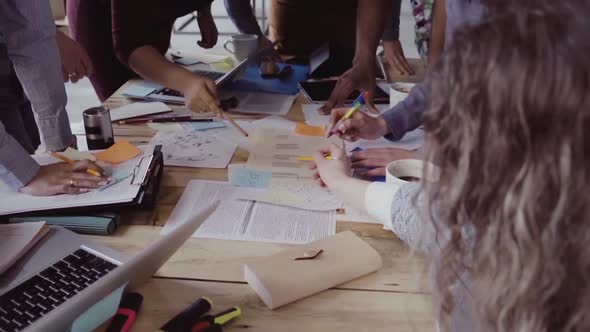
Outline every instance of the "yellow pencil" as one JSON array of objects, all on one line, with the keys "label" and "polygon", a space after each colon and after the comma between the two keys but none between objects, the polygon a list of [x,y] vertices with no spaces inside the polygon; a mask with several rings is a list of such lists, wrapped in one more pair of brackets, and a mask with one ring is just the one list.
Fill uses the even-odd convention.
[{"label": "yellow pencil", "polygon": [[[68,158],[58,153],[52,152],[51,151],[51,155],[56,158],[61,160],[67,163],[74,163],[75,161]],[[93,169],[87,168],[85,171],[89,174],[99,177],[102,175],[97,171]]]}]

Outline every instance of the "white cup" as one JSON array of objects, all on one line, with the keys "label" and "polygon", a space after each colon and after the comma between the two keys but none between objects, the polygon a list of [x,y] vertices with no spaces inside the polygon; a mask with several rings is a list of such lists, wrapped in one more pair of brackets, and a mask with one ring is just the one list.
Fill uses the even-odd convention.
[{"label": "white cup", "polygon": [[386,183],[396,184],[399,185],[413,181],[421,180],[423,176],[424,161],[413,159],[403,159],[401,160],[397,160],[390,163],[386,166]]},{"label": "white cup", "polygon": [[[251,34],[238,34],[230,36],[232,39],[225,42],[223,46],[227,51],[233,54],[238,61],[241,61],[248,57],[251,54],[255,53],[257,49],[257,42],[258,36]],[[228,48],[228,44],[232,44],[232,49]]]},{"label": "white cup", "polygon": [[398,103],[403,100],[408,96],[409,92],[415,85],[414,83],[410,83],[396,82],[398,83],[393,83],[390,88],[390,94],[389,92],[390,100],[390,107],[394,106]]}]

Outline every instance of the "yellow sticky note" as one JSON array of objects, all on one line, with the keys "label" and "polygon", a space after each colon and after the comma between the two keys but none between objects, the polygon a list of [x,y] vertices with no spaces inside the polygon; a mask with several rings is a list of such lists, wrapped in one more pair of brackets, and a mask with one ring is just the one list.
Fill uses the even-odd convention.
[{"label": "yellow sticky note", "polygon": [[301,122],[297,122],[295,129],[295,133],[300,135],[309,136],[320,136],[322,137],[326,135],[326,127],[324,126],[312,126]]},{"label": "yellow sticky note", "polygon": [[123,140],[118,142],[106,150],[95,154],[96,158],[99,160],[115,164],[121,163],[132,159],[141,153],[141,150],[127,141]]},{"label": "yellow sticky note", "polygon": [[60,154],[71,160],[75,161],[89,159],[87,160],[95,161],[96,157],[92,154],[88,152],[83,151],[79,151],[70,147],[68,147],[68,148]]}]

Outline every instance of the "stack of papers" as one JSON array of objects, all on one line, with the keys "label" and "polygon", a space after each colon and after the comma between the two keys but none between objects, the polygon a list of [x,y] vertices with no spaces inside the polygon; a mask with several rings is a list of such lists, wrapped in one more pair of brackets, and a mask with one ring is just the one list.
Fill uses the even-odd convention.
[{"label": "stack of papers", "polygon": [[235,200],[233,196],[236,189],[227,183],[198,180],[194,180],[189,183],[162,231],[166,233],[192,219],[201,212],[201,210],[216,201],[221,202],[216,210],[199,228],[192,236],[195,237],[266,242],[299,244],[306,243],[335,234],[336,226],[336,216],[335,211],[312,211],[274,205],[266,203]]},{"label": "stack of papers", "polygon": [[0,254],[0,275],[4,272],[35,245],[49,230],[48,226],[46,226],[46,222],[31,222],[12,224],[0,224]]}]

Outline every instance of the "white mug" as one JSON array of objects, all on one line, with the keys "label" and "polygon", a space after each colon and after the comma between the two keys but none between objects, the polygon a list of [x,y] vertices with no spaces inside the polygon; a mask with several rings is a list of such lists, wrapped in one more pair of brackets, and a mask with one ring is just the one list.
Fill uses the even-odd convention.
[{"label": "white mug", "polygon": [[420,180],[423,176],[424,161],[413,159],[400,159],[402,160],[397,160],[390,163],[386,166],[386,183],[388,183],[400,185],[408,182]]},{"label": "white mug", "polygon": [[398,83],[393,83],[390,88],[390,94],[389,92],[390,100],[390,107],[394,106],[401,101],[405,99],[408,95],[410,91],[415,85],[414,83],[410,83],[396,82]]},{"label": "white mug", "polygon": [[[241,61],[248,57],[251,54],[255,53],[257,49],[257,42],[258,36],[253,34],[238,34],[230,36],[232,39],[225,42],[223,46],[227,51],[233,54],[238,61]],[[228,44],[232,44],[232,49],[228,48]]]}]

